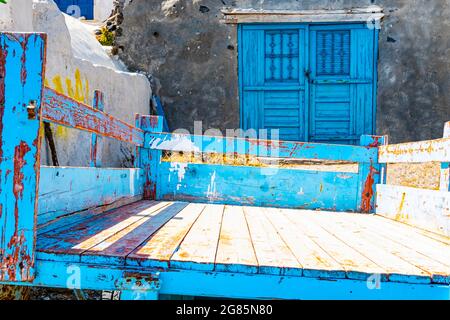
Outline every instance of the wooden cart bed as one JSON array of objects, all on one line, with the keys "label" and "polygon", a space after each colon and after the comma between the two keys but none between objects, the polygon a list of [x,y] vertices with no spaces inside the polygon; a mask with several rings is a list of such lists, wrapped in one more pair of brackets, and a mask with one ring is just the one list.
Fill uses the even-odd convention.
[{"label": "wooden cart bed", "polygon": [[37,259],[108,265],[123,265],[153,268],[227,272],[253,274],[289,275],[299,277],[364,280],[378,277],[381,282],[387,281],[407,283],[429,283],[448,284],[450,276],[450,239],[446,237],[403,224],[380,216],[329,212],[177,202],[141,201],[101,214],[84,216],[81,222],[76,215],[61,219],[55,228],[48,224],[38,235]]}]

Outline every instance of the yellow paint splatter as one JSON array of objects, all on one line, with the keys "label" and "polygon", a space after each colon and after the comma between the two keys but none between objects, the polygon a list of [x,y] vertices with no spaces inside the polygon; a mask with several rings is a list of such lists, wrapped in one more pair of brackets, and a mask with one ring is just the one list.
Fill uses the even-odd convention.
[{"label": "yellow paint splatter", "polygon": [[[61,76],[59,75],[54,76],[52,80],[53,88],[55,90],[59,93],[64,94],[78,101],[83,103],[90,104],[88,100],[90,95],[89,88],[89,83],[87,78],[85,77],[83,86],[82,76],[80,70],[76,69],[74,74],[75,84],[75,88],[73,85],[73,80],[69,77],[65,77],[65,84],[66,90],[64,90],[63,82]],[[57,126],[56,131],[56,135],[61,138],[66,139],[69,135],[69,129],[62,126]],[[46,79],[46,86],[49,86],[49,83]]]},{"label": "yellow paint splatter", "polygon": [[61,76],[58,75],[54,77],[52,81],[54,90],[61,94],[64,94],[64,91],[62,83]]}]

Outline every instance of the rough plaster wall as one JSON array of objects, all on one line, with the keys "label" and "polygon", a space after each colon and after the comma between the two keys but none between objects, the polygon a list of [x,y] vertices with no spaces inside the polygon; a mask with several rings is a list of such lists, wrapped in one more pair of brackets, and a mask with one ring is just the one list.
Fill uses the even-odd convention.
[{"label": "rough plaster wall", "polygon": [[[30,9],[26,19],[32,23],[33,30],[37,32],[46,32],[48,36],[46,74],[46,84],[51,87],[78,100],[91,105],[94,90],[101,90],[105,96],[105,111],[133,125],[135,113],[148,114],[151,91],[149,82],[145,76],[139,74],[123,72],[117,68],[118,63],[110,58],[96,40],[89,28],[79,21],[60,12],[53,1],[43,1],[21,0],[21,4]],[[91,134],[59,126],[52,125],[60,166],[88,166]],[[131,156],[134,149],[133,146],[104,138],[100,154],[103,166],[112,167],[131,166]],[[48,147],[45,142],[43,151],[42,164],[51,164]],[[18,31],[25,31],[17,23],[13,30]]]},{"label": "rough plaster wall", "polygon": [[124,48],[120,56],[131,69],[144,71],[153,75],[155,85],[166,107],[169,123],[172,128],[192,128],[193,120],[203,120],[204,126],[224,129],[239,127],[239,116],[236,26],[220,23],[220,10],[224,7],[266,9],[335,9],[379,5],[385,8],[386,16],[380,38],[380,55],[377,127],[378,134],[389,134],[392,142],[435,138],[442,137],[443,122],[450,119],[450,51],[450,5],[448,0],[336,0],[332,1],[318,0],[134,0],[124,11],[123,36],[118,39],[118,44]]},{"label": "rough plaster wall", "polygon": [[20,0],[18,1],[9,1],[5,4],[0,3],[0,30],[8,31],[15,30],[19,28],[23,31],[32,31],[33,29],[32,22],[30,18],[32,13],[31,0]]},{"label": "rough plaster wall", "polygon": [[94,5],[94,19],[98,21],[103,21],[109,17],[113,9],[113,0],[95,0]]}]

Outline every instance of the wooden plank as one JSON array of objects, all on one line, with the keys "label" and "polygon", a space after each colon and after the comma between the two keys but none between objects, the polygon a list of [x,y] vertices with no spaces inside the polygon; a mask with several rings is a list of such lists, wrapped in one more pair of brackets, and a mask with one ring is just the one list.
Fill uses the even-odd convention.
[{"label": "wooden plank", "polygon": [[60,228],[64,226],[74,225],[80,223],[89,219],[95,216],[99,216],[101,215],[108,214],[108,211],[116,209],[142,200],[142,196],[138,196],[134,197],[129,197],[120,199],[110,204],[105,205],[73,213],[66,216],[62,216],[52,220],[47,223],[38,226],[37,231],[38,235]]},{"label": "wooden plank", "polygon": [[407,162],[411,163],[434,162],[450,162],[450,137],[440,139],[400,144],[383,146],[379,147],[379,163],[400,163]]},{"label": "wooden plank", "polygon": [[79,255],[83,252],[91,248],[134,223],[142,219],[153,212],[169,205],[167,202],[141,201],[111,211],[105,215],[95,216],[76,225],[69,225],[53,230],[41,235],[37,244],[38,257],[43,259],[50,255],[52,259],[56,259],[54,254],[61,254],[60,259],[67,259],[62,255],[75,255],[79,261]]},{"label": "wooden plank", "polygon": [[222,225],[215,263],[215,269],[216,271],[248,273],[258,273],[258,263],[252,242],[246,219],[242,207],[234,206],[226,206],[223,217]]},{"label": "wooden plank", "polygon": [[170,260],[193,225],[205,208],[205,204],[189,204],[185,209],[180,212],[162,228],[147,241],[131,253],[126,260],[127,265],[136,265],[144,267],[155,267],[170,268]]},{"label": "wooden plank", "polygon": [[376,164],[378,157],[378,152],[377,148],[346,145],[328,144],[311,143],[287,141],[265,140],[249,139],[229,137],[219,137],[177,134],[163,133],[147,133],[145,136],[145,146],[152,149],[161,150],[190,152],[219,153],[240,154],[263,157],[281,158],[313,159],[358,162],[370,162],[372,159]]},{"label": "wooden plank", "polygon": [[309,171],[291,169],[195,164],[172,162],[162,162],[159,167],[158,175],[158,198],[167,200],[192,201],[238,205],[290,208],[315,209],[319,208],[340,211],[355,211],[359,208],[356,202],[357,195],[358,175],[353,173]]},{"label": "wooden plank", "polygon": [[329,233],[313,222],[309,216],[295,210],[283,210],[282,212],[295,226],[300,232],[306,235],[337,261],[346,271],[347,278],[355,280],[361,280],[365,281],[373,275],[378,275],[381,281],[387,281],[387,275],[384,269],[351,247],[341,241]]},{"label": "wooden plank", "polygon": [[[381,250],[380,255],[381,260],[386,259],[386,264],[391,258],[389,257],[393,255],[410,264],[413,265],[429,274],[433,283],[448,284],[450,279],[450,269],[449,267],[418,252],[414,248],[410,248],[406,246],[401,242],[392,241],[389,237],[384,236],[384,234],[374,230],[372,222],[378,218],[368,216],[364,217],[344,214],[337,215],[319,214],[320,220],[327,220],[323,223],[333,224],[328,228],[339,228],[341,233],[348,233],[348,230],[355,230],[351,233],[358,239],[356,241],[370,242],[371,244],[365,250],[371,254],[375,251]],[[398,271],[403,269],[398,269],[395,273],[390,275],[389,280],[393,281],[410,283],[414,283],[421,279],[416,276],[410,277],[405,272],[399,273]],[[391,235],[395,237],[396,232],[392,231],[388,231]],[[379,249],[371,250],[370,248],[374,246]],[[354,243],[356,240],[350,240]]]},{"label": "wooden plank", "polygon": [[262,211],[273,226],[274,226],[279,234],[295,256],[303,268],[303,275],[306,277],[329,278],[337,279],[346,277],[345,270],[337,261],[306,235],[298,230],[280,211],[280,209],[267,209]]},{"label": "wooden plank", "polygon": [[46,34],[24,34],[0,33],[0,281],[32,281],[34,277],[35,243],[36,234],[35,230],[38,198],[39,172],[41,136],[39,132],[40,124],[37,117],[41,111],[41,103],[46,54]]},{"label": "wooden plank", "polygon": [[385,216],[394,220],[406,223],[410,225],[415,226],[450,237],[450,193],[445,191],[427,190],[406,187],[385,185],[377,185],[377,207],[376,211],[378,215]]},{"label": "wooden plank", "polygon": [[205,271],[210,271],[214,270],[215,256],[216,256],[222,221],[225,205],[218,205],[208,204],[203,212],[184,239],[179,248],[172,257],[170,263],[171,267],[175,268]]},{"label": "wooden plank", "polygon": [[127,256],[135,249],[149,238],[166,223],[176,215],[188,205],[187,203],[172,203],[149,213],[142,213],[143,218],[123,229],[96,245],[88,249],[81,254],[81,261],[89,263],[124,264]]},{"label": "wooden plank", "polygon": [[375,240],[368,235],[361,227],[352,223],[352,219],[355,215],[347,214],[317,213],[309,213],[310,218],[331,234],[382,267],[388,275],[389,281],[393,281],[409,283],[431,283],[431,275],[427,268],[420,268],[407,260],[403,260],[402,247],[399,255],[393,254],[399,249],[390,241],[384,241],[380,239]]},{"label": "wooden plank", "polygon": [[[145,177],[144,188],[144,199],[154,200],[158,198],[157,189],[157,180],[159,175],[162,152],[159,150],[152,150],[148,148],[139,148],[136,153],[139,154],[139,167],[143,168]],[[163,131],[163,117],[136,115],[136,125],[140,128],[147,134],[153,132]]]},{"label": "wooden plank", "polygon": [[[367,213],[375,212],[375,205],[376,185],[381,182],[381,177],[382,165],[379,164],[370,159],[370,161],[359,164],[359,180],[357,190],[357,196],[358,212]],[[360,140],[360,145],[368,147],[378,147],[387,143],[388,138],[385,136],[379,136],[363,135]]]},{"label": "wooden plank", "polygon": [[372,7],[368,9],[364,8],[359,8],[348,10],[259,10],[237,9],[226,9],[221,11],[225,17],[224,22],[232,24],[241,23],[301,23],[352,22],[364,22],[376,20],[377,21],[381,20],[384,16],[380,7]]},{"label": "wooden plank", "polygon": [[143,131],[125,122],[94,108],[58,93],[54,90],[49,88],[44,88],[44,95],[42,113],[42,120],[61,125],[86,131],[136,145],[142,146],[144,141],[144,135]]},{"label": "wooden plank", "polygon": [[[95,133],[91,135],[90,157],[90,166],[93,167],[101,167],[101,160],[99,156],[99,145],[101,141],[101,137],[98,137]],[[104,111],[104,96],[102,92],[95,89],[94,93],[93,104],[93,108],[97,110]]]},{"label": "wooden plank", "polygon": [[265,208],[243,207],[253,246],[259,266],[259,273],[281,275],[287,275],[302,276],[302,266],[289,248],[277,232],[275,228],[265,216],[263,212]]},{"label": "wooden plank", "polygon": [[143,196],[143,191],[144,179],[143,170],[139,169],[117,169],[95,168],[55,167],[41,167],[41,174],[39,194],[40,199],[39,203],[38,224],[45,224],[56,218],[76,212],[88,209],[110,204],[121,199],[132,197]]},{"label": "wooden plank", "polygon": [[421,230],[415,228],[404,224],[377,216],[375,216],[370,221],[366,221],[355,218],[355,222],[362,224],[368,228],[370,224],[370,229],[375,231],[381,235],[408,248],[412,249],[423,255],[424,255],[446,266],[450,266],[450,246],[442,242],[429,237],[421,232]]}]

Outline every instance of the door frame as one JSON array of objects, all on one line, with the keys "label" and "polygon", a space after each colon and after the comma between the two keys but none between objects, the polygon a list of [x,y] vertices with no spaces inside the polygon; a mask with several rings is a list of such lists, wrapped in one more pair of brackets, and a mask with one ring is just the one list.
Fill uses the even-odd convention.
[{"label": "door frame", "polygon": [[[243,129],[244,110],[243,105],[243,56],[240,52],[242,45],[244,28],[250,28],[261,29],[261,26],[264,26],[264,30],[271,29],[281,29],[298,28],[300,25],[304,27],[306,33],[305,40],[305,46],[304,50],[308,68],[311,70],[311,52],[310,29],[314,26],[340,26],[345,25],[347,29],[351,24],[359,27],[364,24],[360,22],[338,22],[316,23],[308,23],[304,22],[292,23],[277,22],[265,23],[237,23],[237,42],[238,68],[239,112],[239,128]],[[374,44],[373,86],[372,87],[373,92],[372,103],[372,130],[366,134],[376,134],[378,91],[378,71],[379,49],[379,28],[373,28],[374,34],[373,40]],[[311,109],[310,111],[311,91],[310,81],[305,81],[305,90],[304,131],[305,142],[310,141],[310,131],[309,133]]]}]

